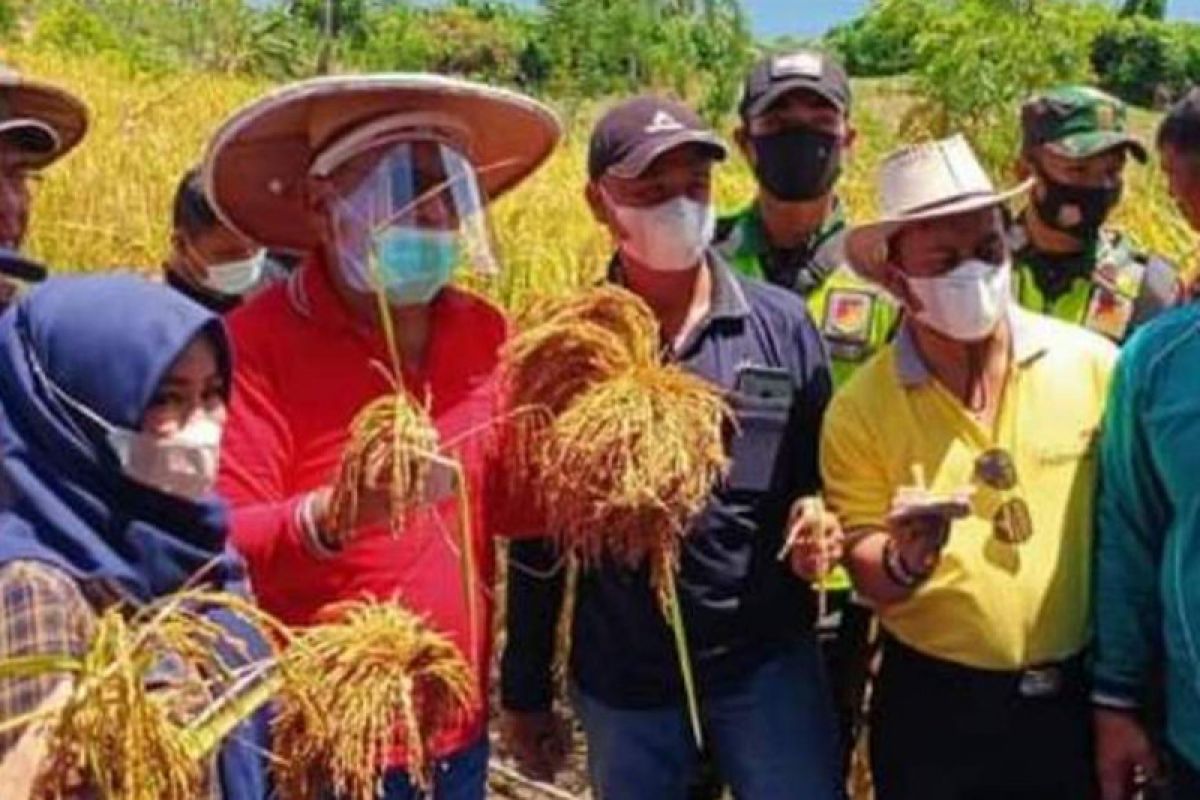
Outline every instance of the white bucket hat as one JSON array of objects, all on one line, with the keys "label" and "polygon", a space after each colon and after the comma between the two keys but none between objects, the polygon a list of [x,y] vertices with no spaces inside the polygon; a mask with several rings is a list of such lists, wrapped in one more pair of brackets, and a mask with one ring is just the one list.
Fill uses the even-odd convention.
[{"label": "white bucket hat", "polygon": [[1000,205],[1029,188],[1032,180],[1002,192],[998,192],[965,138],[960,133],[946,139],[909,146],[894,152],[885,158],[878,171],[880,219],[850,228],[846,236],[846,256],[851,266],[863,277],[877,281],[888,257],[887,244],[890,237],[904,225],[919,221],[959,214]]}]

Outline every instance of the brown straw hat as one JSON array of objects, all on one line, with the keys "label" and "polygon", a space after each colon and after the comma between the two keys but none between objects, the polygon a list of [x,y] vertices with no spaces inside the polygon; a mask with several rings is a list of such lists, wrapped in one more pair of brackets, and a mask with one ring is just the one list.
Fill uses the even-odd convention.
[{"label": "brown straw hat", "polygon": [[44,168],[63,156],[78,144],[88,129],[89,116],[87,108],[81,100],[63,89],[30,79],[13,70],[0,66],[0,141],[21,151],[23,164],[34,169]]},{"label": "brown straw hat", "polygon": [[318,156],[356,130],[385,118],[396,118],[397,128],[431,126],[454,131],[454,141],[475,168],[481,189],[488,200],[496,199],[536,169],[549,156],[561,136],[561,126],[555,114],[544,105],[522,94],[467,81],[428,74],[389,73],[322,77],[285,86],[239,110],[222,125],[210,143],[202,168],[206,192],[224,222],[250,239],[270,248],[306,252],[318,245],[318,235],[305,221],[304,182]]}]

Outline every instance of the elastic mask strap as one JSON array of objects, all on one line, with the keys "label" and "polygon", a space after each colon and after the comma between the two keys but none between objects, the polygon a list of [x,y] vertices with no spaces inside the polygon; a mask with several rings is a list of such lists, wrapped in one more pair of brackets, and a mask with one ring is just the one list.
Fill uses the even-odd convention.
[{"label": "elastic mask strap", "polygon": [[[106,420],[96,412],[57,385],[47,374],[29,340],[22,334],[22,343],[27,355],[31,370],[35,378],[48,393],[96,425],[107,434],[120,428]],[[81,442],[90,447],[87,436],[76,426],[74,421],[68,418],[75,434]]]}]

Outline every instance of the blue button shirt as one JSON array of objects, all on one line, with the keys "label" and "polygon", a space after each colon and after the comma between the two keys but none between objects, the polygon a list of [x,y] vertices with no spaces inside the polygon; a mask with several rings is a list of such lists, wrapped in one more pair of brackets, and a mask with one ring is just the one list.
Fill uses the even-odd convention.
[{"label": "blue button shirt", "polygon": [[[738,430],[730,433],[731,470],[684,541],[678,583],[682,612],[702,693],[804,638],[813,641],[813,592],[775,557],[783,542],[788,511],[796,498],[815,492],[819,484],[817,449],[820,423],[831,393],[831,377],[823,344],[802,300],[787,291],[736,275],[717,254],[709,253],[713,293],[709,314],[672,355],[683,367],[725,390],[737,414]],[[577,583],[572,628],[571,677],[584,692],[613,707],[649,708],[682,703],[683,693],[672,635],[651,590],[648,572],[607,564],[584,570]],[[562,607],[564,588],[561,559],[547,539],[514,542],[509,549],[507,643],[502,661],[502,692],[505,708],[526,711],[547,709],[551,704],[555,622]],[[781,386],[784,392],[760,390]]]}]

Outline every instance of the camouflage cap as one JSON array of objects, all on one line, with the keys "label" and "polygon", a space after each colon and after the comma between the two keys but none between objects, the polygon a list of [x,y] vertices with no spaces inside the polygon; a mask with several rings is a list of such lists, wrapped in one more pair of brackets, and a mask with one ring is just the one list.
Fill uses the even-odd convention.
[{"label": "camouflage cap", "polygon": [[1021,117],[1023,138],[1022,149],[1026,152],[1042,146],[1049,146],[1056,152],[1069,158],[1078,159],[1085,158],[1119,147],[1126,147],[1141,163],[1147,161],[1147,152],[1144,145],[1126,129],[1126,105],[1118,99],[1092,87],[1082,86],[1066,86],[1053,89],[1030,99],[1022,106]]}]

